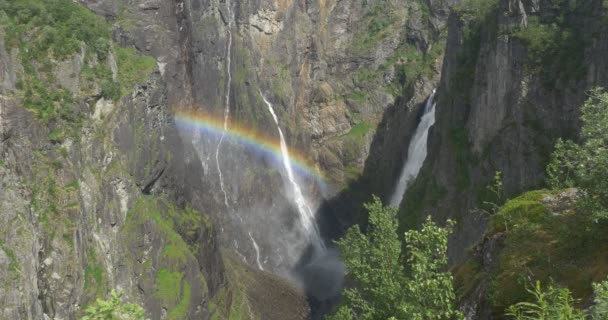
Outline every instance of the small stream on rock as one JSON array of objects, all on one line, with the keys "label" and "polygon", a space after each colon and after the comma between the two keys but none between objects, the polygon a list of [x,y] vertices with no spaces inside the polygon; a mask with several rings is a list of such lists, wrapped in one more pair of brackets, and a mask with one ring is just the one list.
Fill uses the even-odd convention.
[{"label": "small stream on rock", "polygon": [[232,211],[228,199],[220,164],[220,150],[228,129],[228,123],[230,115],[230,98],[232,77],[231,70],[231,57],[232,37],[232,33],[231,29],[234,18],[232,11],[230,0],[226,0],[225,4],[228,15],[227,32],[228,38],[225,52],[227,81],[226,87],[225,102],[223,118],[223,130],[216,148],[215,155],[217,169],[219,177],[220,187],[224,197],[224,201],[225,205],[229,211]]}]

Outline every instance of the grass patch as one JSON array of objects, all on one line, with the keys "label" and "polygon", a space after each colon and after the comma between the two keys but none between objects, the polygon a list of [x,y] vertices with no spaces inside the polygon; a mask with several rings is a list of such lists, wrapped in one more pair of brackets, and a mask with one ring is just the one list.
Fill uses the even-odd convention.
[{"label": "grass patch", "polygon": [[16,278],[20,272],[19,268],[19,264],[17,260],[16,256],[13,250],[7,247],[5,243],[4,242],[0,240],[0,249],[2,249],[8,257],[9,259],[9,264],[8,269],[10,273],[14,277]]},{"label": "grass patch", "polygon": [[344,137],[356,140],[357,141],[361,141],[366,137],[368,133],[374,129],[375,129],[375,125],[374,125],[370,123],[361,123],[355,125],[351,127],[351,129]]},{"label": "grass patch", "polygon": [[63,130],[59,129],[54,129],[49,135],[49,140],[53,143],[58,143],[62,142],[65,137],[65,133]]},{"label": "grass patch", "polygon": [[155,291],[154,296],[162,302],[164,308],[168,308],[168,319],[184,319],[188,312],[190,306],[191,286],[187,282],[183,282],[184,275],[180,272],[173,272],[161,267],[156,276]]},{"label": "grass patch", "polygon": [[102,265],[98,261],[98,257],[94,248],[90,248],[87,254],[87,264],[85,269],[84,280],[84,291],[92,298],[96,298],[101,297],[105,293],[104,276],[104,270]]},{"label": "grass patch", "polygon": [[118,78],[122,88],[121,93],[122,95],[126,94],[132,90],[134,86],[145,81],[156,66],[156,62],[154,58],[139,55],[133,48],[116,48],[117,61],[118,67]]}]

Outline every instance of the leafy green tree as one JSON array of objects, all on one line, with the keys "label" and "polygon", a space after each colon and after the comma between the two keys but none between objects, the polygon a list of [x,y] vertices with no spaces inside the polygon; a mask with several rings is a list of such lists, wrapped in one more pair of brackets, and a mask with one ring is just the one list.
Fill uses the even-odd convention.
[{"label": "leafy green tree", "polygon": [[117,291],[112,290],[109,301],[97,299],[96,303],[85,310],[86,314],[81,320],[144,320],[144,309],[135,304],[125,304],[122,300],[122,294],[115,292]]},{"label": "leafy green tree", "polygon": [[589,98],[582,109],[582,117],[583,125],[581,134],[582,142],[578,143],[568,141],[558,140],[549,165],[547,169],[550,183],[554,188],[575,187],[580,189],[580,198],[578,202],[583,212],[589,212],[595,220],[608,219],[608,94],[600,89],[593,89]]},{"label": "leafy green tree", "polygon": [[[342,258],[346,265],[348,274],[355,283],[351,288],[344,289],[344,301],[337,311],[327,319],[335,320],[358,319],[366,320],[383,319],[409,319],[416,320],[461,318],[460,314],[454,307],[455,296],[450,273],[443,271],[446,267],[447,238],[451,231],[451,223],[446,229],[436,226],[429,217],[420,231],[410,231],[405,234],[407,257],[402,256],[402,245],[397,232],[396,208],[384,207],[378,197],[374,197],[373,201],[365,206],[369,213],[369,224],[367,234],[363,234],[358,226],[351,227],[344,238],[338,242]],[[408,272],[404,267],[404,257],[408,264]]]}]

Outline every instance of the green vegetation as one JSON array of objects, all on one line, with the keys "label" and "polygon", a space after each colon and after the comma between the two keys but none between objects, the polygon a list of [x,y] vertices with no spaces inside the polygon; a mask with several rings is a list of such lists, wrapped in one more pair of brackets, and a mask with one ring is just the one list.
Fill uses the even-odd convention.
[{"label": "green vegetation", "polygon": [[[164,240],[164,245],[162,249],[162,264],[155,276],[155,291],[154,295],[168,311],[168,319],[184,319],[189,311],[191,294],[191,284],[186,281],[182,267],[195,260],[192,250],[197,250],[197,239],[191,230],[200,228],[202,221],[198,212],[189,208],[181,211],[160,199],[152,197],[141,197],[137,202],[134,208],[128,212],[124,235],[137,237],[139,228],[148,221],[153,221]],[[192,237],[193,245],[189,246],[184,240]],[[186,238],[179,234],[184,233]]]},{"label": "green vegetation", "polygon": [[445,196],[447,192],[445,188],[437,182],[437,180],[429,170],[422,170],[418,175],[414,182],[408,189],[406,195],[407,201],[402,201],[403,205],[401,209],[398,213],[398,220],[400,224],[399,230],[415,229],[422,221],[423,209],[434,205]]},{"label": "green vegetation", "polygon": [[6,35],[6,46],[19,49],[19,55],[24,72],[19,77],[17,88],[25,106],[33,112],[40,120],[46,121],[61,119],[68,123],[61,136],[59,130],[50,135],[51,142],[59,143],[72,127],[78,126],[82,118],[75,105],[74,99],[76,94],[61,86],[56,78],[58,68],[66,68],[58,64],[63,61],[68,61],[76,54],[85,53],[81,74],[73,74],[68,77],[81,79],[80,90],[87,94],[91,94],[96,82],[100,87],[102,96],[109,99],[116,100],[130,91],[135,84],[143,82],[154,67],[154,59],[137,55],[133,49],[116,48],[118,71],[118,80],[114,82],[107,58],[112,52],[111,28],[105,20],[71,0],[0,0],[0,27]]},{"label": "green vegetation", "polygon": [[464,97],[466,102],[469,100],[470,94],[474,79],[476,66],[481,45],[481,41],[483,34],[492,35],[496,35],[496,13],[498,6],[498,0],[465,0],[456,5],[454,9],[455,12],[463,23],[463,44],[461,50],[457,53],[458,63],[458,68],[456,69],[450,90],[451,95],[459,95]]},{"label": "green vegetation", "polygon": [[[447,238],[452,228],[439,228],[428,218],[421,231],[414,230],[405,233],[405,239],[407,255],[402,255],[402,245],[397,232],[396,208],[384,207],[378,198],[374,197],[373,203],[365,204],[369,214],[369,224],[366,236],[361,232],[358,226],[350,228],[344,238],[338,242],[342,258],[347,268],[347,275],[355,282],[352,287],[344,289],[344,301],[337,311],[328,318],[333,320],[356,319],[449,319],[463,317],[454,308],[455,295],[452,286],[452,275],[444,270],[447,264]],[[408,264],[407,271],[402,263],[405,258]]]},{"label": "green vegetation", "polygon": [[13,250],[6,246],[4,242],[0,240],[0,248],[8,257],[9,258],[9,262],[8,269],[12,276],[17,276],[20,271],[19,270],[19,265],[15,254]]},{"label": "green vegetation", "polygon": [[394,7],[390,2],[384,1],[377,1],[368,5],[368,8],[360,24],[365,27],[360,31],[355,34],[354,43],[354,47],[359,50],[366,50],[374,47],[378,42],[386,37],[391,35],[390,28],[397,20],[398,16],[394,9]]},{"label": "green vegetation", "polygon": [[361,123],[353,126],[352,127],[350,131],[345,135],[345,137],[359,141],[363,140],[366,136],[371,130],[375,129],[375,125],[374,125],[370,123]]},{"label": "green vegetation", "polygon": [[[586,71],[583,61],[584,57],[585,40],[584,33],[580,30],[578,25],[572,22],[564,16],[574,11],[569,4],[573,1],[567,1],[559,0],[557,6],[561,15],[550,17],[543,21],[538,18],[533,16],[528,18],[528,25],[520,29],[513,34],[515,38],[520,40],[527,46],[528,52],[528,67],[531,72],[540,74],[546,85],[553,85],[561,76],[565,80],[574,79],[578,79],[584,76]],[[558,77],[555,76],[558,71]]]},{"label": "green vegetation", "polygon": [[87,262],[85,270],[84,279],[84,290],[87,295],[92,298],[102,297],[101,296],[106,293],[104,278],[104,269],[102,265],[98,262],[98,257],[95,250],[92,248],[90,248],[87,253]]},{"label": "green vegetation", "polygon": [[507,315],[512,317],[516,320],[530,320],[537,319],[542,320],[546,319],[563,320],[584,320],[585,318],[581,311],[573,307],[574,301],[569,290],[565,288],[558,288],[550,285],[545,292],[542,288],[538,280],[533,289],[526,290],[533,296],[536,302],[521,302],[509,307]]},{"label": "green vegetation", "polygon": [[224,264],[226,268],[226,286],[210,301],[210,311],[212,320],[236,320],[255,319],[251,311],[251,307],[248,294],[249,289],[256,285],[254,275],[247,267],[240,263],[239,258],[227,252],[223,252],[222,256]]},{"label": "green vegetation", "polygon": [[95,304],[85,309],[86,315],[80,319],[82,320],[144,320],[144,309],[135,304],[125,303],[122,300],[122,294],[112,290],[109,300],[97,299]]},{"label": "green vegetation", "polygon": [[507,314],[515,320],[583,320],[587,319],[598,320],[605,320],[608,315],[608,310],[606,307],[608,304],[608,293],[605,289],[608,288],[608,280],[601,283],[594,284],[594,304],[587,316],[584,312],[575,308],[574,305],[577,301],[571,295],[570,291],[566,288],[555,287],[551,285],[545,290],[541,287],[540,282],[537,281],[533,289],[528,289],[528,291],[533,297],[534,302],[520,302],[509,307]]},{"label": "green vegetation", "polygon": [[156,292],[153,294],[162,301],[164,306],[172,306],[177,305],[180,299],[182,285],[183,273],[179,272],[172,272],[168,270],[163,268],[158,271],[156,277]]},{"label": "green vegetation", "polygon": [[1,0],[0,5],[0,16],[2,16],[2,23],[7,32],[7,41],[10,46],[19,46],[26,51],[29,58],[41,61],[49,55],[57,59],[63,59],[68,57],[72,54],[81,50],[82,44],[84,44],[103,59],[106,55],[110,44],[110,30],[102,18],[69,0]]},{"label": "green vegetation", "polygon": [[[495,314],[502,314],[506,307],[520,301],[529,301],[531,297],[526,288],[530,283],[531,278],[546,283],[553,279],[556,285],[568,288],[578,297],[589,297],[592,290],[590,282],[600,280],[608,274],[608,262],[605,257],[608,250],[608,237],[606,227],[595,224],[588,219],[572,210],[567,210],[555,213],[553,209],[549,208],[544,199],[555,199],[561,191],[555,194],[543,190],[530,192],[509,201],[491,218],[489,235],[506,234],[504,246],[499,255],[497,267],[487,276],[491,278],[489,292]],[[478,269],[477,272],[466,273],[458,272],[463,278],[459,279],[460,284],[476,283],[479,278]],[[467,289],[461,288],[464,296]]]},{"label": "green vegetation", "polygon": [[62,142],[65,136],[65,132],[60,129],[54,129],[49,135],[49,140],[54,143],[58,143]]},{"label": "green vegetation", "polygon": [[608,93],[596,88],[591,93],[589,98],[582,109],[583,128],[581,133],[582,143],[558,140],[548,168],[548,174],[550,178],[550,183],[554,188],[575,187],[581,189],[579,203],[580,211],[591,215],[594,220],[603,220],[608,218],[608,169],[608,121]]},{"label": "green vegetation", "polygon": [[[497,265],[487,275],[476,262],[470,260],[456,269],[457,288],[460,296],[465,296],[484,278],[488,279],[490,300],[495,315],[502,315],[508,306],[511,315],[517,319],[582,319],[582,314],[578,310],[595,292],[605,296],[605,285],[591,283],[603,280],[608,274],[608,225],[606,221],[607,178],[608,156],[605,147],[608,143],[608,95],[599,90],[594,90],[582,110],[583,129],[580,143],[558,141],[547,171],[553,191],[543,190],[529,192],[506,202],[491,218],[487,238],[502,237],[504,242],[497,258]],[[531,280],[551,284],[544,292],[537,283],[535,288],[528,290]],[[598,299],[595,310],[606,310],[604,301]],[[557,313],[564,314],[563,318],[555,317]],[[574,186],[578,189],[563,189]]]},{"label": "green vegetation", "polygon": [[134,49],[130,48],[116,48],[118,71],[118,77],[121,88],[121,96],[126,94],[132,90],[134,86],[145,81],[156,66],[156,61],[150,57],[138,55]]}]

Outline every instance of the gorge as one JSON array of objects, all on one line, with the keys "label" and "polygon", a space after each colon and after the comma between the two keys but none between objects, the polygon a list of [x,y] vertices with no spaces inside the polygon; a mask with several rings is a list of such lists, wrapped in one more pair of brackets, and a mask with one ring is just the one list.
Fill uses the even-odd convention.
[{"label": "gorge", "polygon": [[[171,0],[0,0],[0,319],[81,319],[85,309],[117,289],[124,300],[144,308],[146,319],[323,319],[340,305],[342,289],[355,286],[335,244],[356,224],[366,233],[369,215],[364,206],[374,195],[397,210],[398,234],[421,227],[428,215],[441,226],[449,219],[457,222],[448,243],[449,271],[453,274],[458,307],[468,319],[506,319],[503,310],[525,296],[525,284],[510,275],[534,269],[534,275],[570,288],[588,306],[592,298],[591,284],[606,278],[608,257],[601,241],[597,251],[575,248],[569,252],[590,252],[578,265],[575,258],[550,255],[550,268],[540,270],[536,255],[514,251],[511,233],[496,226],[495,219],[526,191],[549,188],[546,169],[558,138],[581,142],[581,109],[593,88],[608,87],[608,4],[602,0],[575,1],[565,0]],[[563,192],[524,199],[523,204],[548,207],[547,216],[564,217],[576,194]],[[490,190],[498,171],[500,193]],[[550,232],[537,231],[538,242],[555,243],[540,237]]]}]

